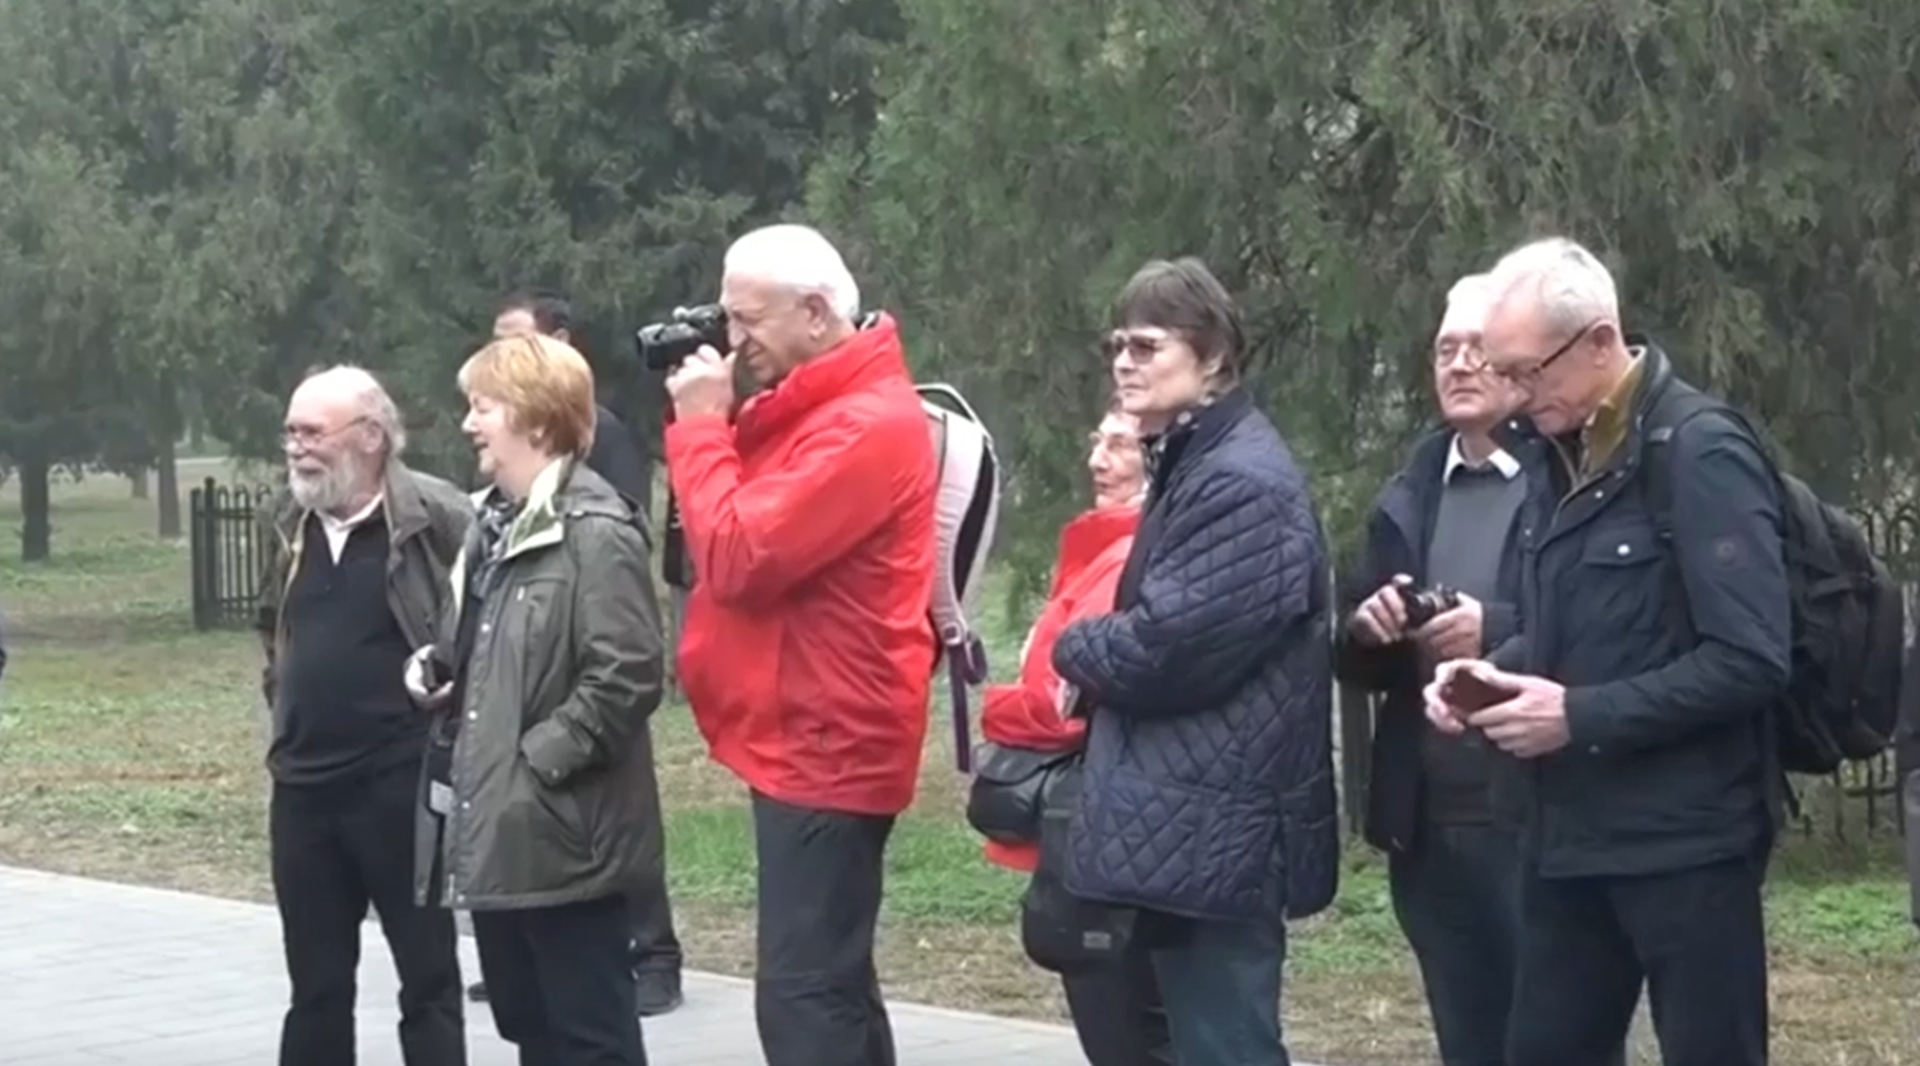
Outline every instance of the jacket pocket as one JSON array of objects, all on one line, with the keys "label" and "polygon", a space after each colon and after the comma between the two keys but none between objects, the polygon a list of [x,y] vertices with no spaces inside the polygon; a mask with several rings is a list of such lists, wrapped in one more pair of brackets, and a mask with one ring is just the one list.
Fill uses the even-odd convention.
[{"label": "jacket pocket", "polygon": [[1665,545],[1648,522],[1636,519],[1593,529],[1585,538],[1574,566],[1561,580],[1558,595],[1565,608],[1558,613],[1563,620],[1557,640],[1563,647],[1577,644],[1580,650],[1571,657],[1581,665],[1581,678],[1562,678],[1563,683],[1584,683],[1613,679],[1612,674],[1640,672],[1648,667],[1644,635],[1665,633],[1672,624]]}]

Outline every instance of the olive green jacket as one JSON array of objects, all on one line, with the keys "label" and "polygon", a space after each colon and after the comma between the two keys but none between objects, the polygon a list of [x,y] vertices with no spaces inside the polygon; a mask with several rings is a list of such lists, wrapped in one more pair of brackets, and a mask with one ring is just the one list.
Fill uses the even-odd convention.
[{"label": "olive green jacket", "polygon": [[[628,892],[661,858],[661,811],[646,720],[662,698],[663,646],[646,536],[632,509],[604,480],[583,465],[558,461],[537,479],[522,510],[504,535],[501,561],[469,609],[478,611],[457,703],[445,713],[457,715],[451,758],[451,791],[444,819],[433,812],[431,783],[423,787],[416,855],[416,897],[462,909],[524,909],[580,902]],[[455,603],[441,624],[439,649],[451,660],[479,533],[471,533],[451,576]]]}]

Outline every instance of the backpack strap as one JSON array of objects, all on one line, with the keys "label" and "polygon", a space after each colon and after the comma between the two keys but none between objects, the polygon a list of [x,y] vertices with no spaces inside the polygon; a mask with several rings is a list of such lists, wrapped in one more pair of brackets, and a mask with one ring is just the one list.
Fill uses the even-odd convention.
[{"label": "backpack strap", "polygon": [[[1775,449],[1742,412],[1682,382],[1674,381],[1656,402],[1644,421],[1645,445],[1641,461],[1645,469],[1644,491],[1657,536],[1670,545],[1672,540],[1672,481],[1674,461],[1667,447],[1684,424],[1700,415],[1715,411],[1730,419],[1750,437],[1774,473],[1778,485],[1780,468]],[[1683,579],[1676,573],[1669,585],[1669,620],[1690,647],[1697,641]],[[1770,806],[1777,802],[1791,817],[1800,817],[1801,809],[1796,791],[1782,768],[1771,775],[1769,790],[1774,792]],[[1772,761],[1779,760],[1772,729],[1763,729],[1762,746]]]}]

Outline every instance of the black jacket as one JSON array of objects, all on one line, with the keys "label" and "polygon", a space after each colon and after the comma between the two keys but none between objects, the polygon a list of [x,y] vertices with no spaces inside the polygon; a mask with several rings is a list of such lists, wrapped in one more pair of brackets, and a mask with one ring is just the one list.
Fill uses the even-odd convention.
[{"label": "black jacket", "polygon": [[[1341,582],[1341,614],[1335,640],[1338,679],[1377,695],[1365,825],[1366,840],[1382,850],[1405,852],[1415,847],[1423,794],[1422,734],[1428,727],[1424,716],[1422,689],[1431,678],[1422,670],[1418,650],[1410,641],[1375,648],[1351,639],[1346,623],[1359,604],[1398,574],[1408,574],[1419,587],[1427,585],[1426,554],[1438,508],[1446,462],[1456,433],[1444,428],[1422,438],[1411,451],[1408,464],[1388,481],[1375,502],[1359,560]],[[1522,561],[1513,536],[1527,510],[1523,506],[1508,529],[1500,531],[1511,547],[1502,559],[1496,599],[1483,603],[1483,650],[1495,649],[1517,633]]]},{"label": "black jacket", "polygon": [[1569,745],[1521,770],[1530,852],[1543,876],[1626,875],[1671,871],[1750,854],[1770,836],[1783,793],[1768,717],[1789,679],[1791,616],[1777,481],[1759,444],[1729,417],[1711,413],[1692,418],[1664,447],[1672,494],[1671,530],[1660,528],[1647,500],[1645,418],[1664,390],[1678,384],[1665,354],[1648,344],[1625,439],[1605,467],[1576,486],[1552,445],[1521,429],[1503,442],[1528,467],[1533,486],[1525,532],[1524,633],[1496,656],[1502,664],[1564,684]]},{"label": "black jacket", "polygon": [[651,473],[648,458],[625,423],[605,406],[596,406],[596,422],[593,444],[586,458],[587,466],[629,500],[643,517],[651,512]]}]

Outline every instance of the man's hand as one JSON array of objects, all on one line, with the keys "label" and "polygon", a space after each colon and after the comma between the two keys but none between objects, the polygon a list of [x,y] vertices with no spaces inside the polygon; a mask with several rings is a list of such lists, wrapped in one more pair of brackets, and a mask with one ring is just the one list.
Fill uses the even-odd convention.
[{"label": "man's hand", "polygon": [[1451,660],[1477,658],[1482,652],[1484,608],[1479,601],[1461,592],[1458,596],[1459,605],[1434,617],[1411,635],[1433,662],[1445,662]]},{"label": "man's hand", "polygon": [[1462,659],[1442,662],[1437,666],[1433,679],[1423,690],[1424,709],[1428,721],[1441,733],[1452,736],[1462,735],[1466,729],[1459,711],[1447,702],[1445,692],[1456,674],[1462,672],[1477,673],[1483,669],[1491,671],[1490,665],[1477,660]]},{"label": "man's hand", "polygon": [[1520,758],[1537,758],[1559,750],[1569,743],[1569,733],[1565,710],[1565,687],[1539,676],[1509,673],[1486,666],[1476,671],[1482,679],[1496,687],[1515,691],[1512,697],[1469,715],[1465,722],[1470,727],[1480,729],[1488,740],[1507,753]]},{"label": "man's hand", "polygon": [[1400,590],[1411,586],[1412,580],[1407,574],[1396,575],[1359,605],[1349,620],[1349,631],[1356,640],[1367,646],[1381,646],[1401,640],[1406,634],[1407,611]]},{"label": "man's hand", "polygon": [[723,358],[712,346],[702,346],[671,372],[666,379],[666,387],[674,403],[676,417],[688,417],[698,415],[727,415],[734,405],[734,357],[730,354]]},{"label": "man's hand", "polygon": [[434,648],[430,645],[419,649],[408,658],[404,668],[404,682],[409,695],[418,709],[425,711],[436,711],[444,707],[451,695],[452,683],[450,679],[443,681],[433,675],[437,673],[432,660]]}]

